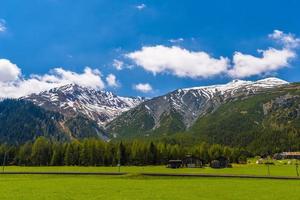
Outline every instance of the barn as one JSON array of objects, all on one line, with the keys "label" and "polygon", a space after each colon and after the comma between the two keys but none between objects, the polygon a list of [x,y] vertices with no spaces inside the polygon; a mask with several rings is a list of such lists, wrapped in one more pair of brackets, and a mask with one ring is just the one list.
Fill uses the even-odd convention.
[{"label": "barn", "polygon": [[212,168],[225,168],[229,166],[229,161],[226,157],[220,156],[218,159],[211,161],[210,166]]},{"label": "barn", "polygon": [[183,167],[192,168],[199,168],[203,167],[204,163],[204,160],[201,159],[191,155],[187,155],[183,160]]},{"label": "barn", "polygon": [[167,168],[170,168],[175,169],[183,167],[183,163],[182,160],[169,160],[167,166]]}]

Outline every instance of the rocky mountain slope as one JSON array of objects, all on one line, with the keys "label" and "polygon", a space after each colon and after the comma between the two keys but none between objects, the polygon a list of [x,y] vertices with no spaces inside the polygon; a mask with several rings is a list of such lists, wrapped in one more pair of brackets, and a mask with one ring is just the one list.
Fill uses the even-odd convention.
[{"label": "rocky mountain slope", "polygon": [[107,130],[116,137],[119,136],[127,136],[147,135],[157,133],[165,134],[183,131],[188,129],[200,118],[210,113],[217,111],[220,106],[228,102],[234,101],[239,98],[256,95],[264,92],[273,88],[277,88],[281,86],[288,85],[288,82],[275,78],[267,78],[254,82],[250,81],[234,80],[228,84],[199,87],[179,89],[165,95],[151,99],[142,103],[138,106],[124,113],[107,125]]},{"label": "rocky mountain slope", "polygon": [[75,117],[80,114],[92,120],[96,121],[98,125],[103,126],[118,116],[122,113],[140,104],[144,99],[139,97],[135,98],[125,97],[121,97],[116,95],[111,92],[96,90],[84,87],[74,84],[70,84],[60,87],[56,88],[36,94],[32,94],[21,99],[28,100],[41,107],[47,110],[58,112],[69,118]]}]

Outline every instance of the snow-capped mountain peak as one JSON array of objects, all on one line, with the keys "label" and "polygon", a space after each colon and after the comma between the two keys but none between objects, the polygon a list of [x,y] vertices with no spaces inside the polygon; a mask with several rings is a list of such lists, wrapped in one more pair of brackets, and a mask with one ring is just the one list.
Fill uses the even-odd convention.
[{"label": "snow-capped mountain peak", "polygon": [[[125,127],[141,127],[141,130],[150,132],[162,126],[166,126],[163,120],[173,123],[176,123],[176,127],[177,131],[189,128],[201,117],[209,113],[215,112],[219,107],[229,102],[247,98],[257,94],[262,94],[277,87],[288,84],[287,82],[277,78],[268,78],[256,81],[234,80],[224,84],[178,89],[165,95],[157,97],[147,101],[119,117],[108,125],[108,130],[117,135],[117,134],[121,133],[125,123]],[[139,120],[140,116],[147,116],[147,120]],[[153,124],[149,123],[150,120]]]},{"label": "snow-capped mountain peak", "polygon": [[264,84],[266,86],[275,86],[288,84],[290,83],[286,81],[275,77],[269,77],[271,78],[267,78],[259,80],[254,83],[259,84]]},{"label": "snow-capped mountain peak", "polygon": [[277,78],[272,77],[270,78],[263,79],[256,81],[248,81],[236,79],[226,84],[213,85],[209,86],[204,86],[188,88],[182,89],[186,91],[193,90],[200,90],[205,91],[211,94],[212,95],[218,92],[222,94],[229,92],[233,92],[241,88],[253,89],[254,90],[260,88],[270,88],[286,84],[288,84],[288,82]]},{"label": "snow-capped mountain peak", "polygon": [[186,126],[188,127],[200,116],[211,110],[217,109],[219,105],[230,100],[240,96],[245,96],[258,93],[258,92],[263,90],[272,88],[286,84],[288,84],[288,82],[275,78],[267,78],[260,80],[256,81],[234,80],[230,82],[225,84],[206,86],[179,89],[160,97],[158,97],[146,102],[144,106],[149,113],[154,116],[156,126],[159,126],[159,122],[163,114],[173,112],[174,110],[181,115]]},{"label": "snow-capped mountain peak", "polygon": [[66,116],[71,117],[75,116],[78,114],[82,114],[91,119],[97,121],[98,124],[103,126],[104,125],[112,120],[123,112],[128,110],[136,106],[141,103],[144,99],[139,97],[135,98],[127,97],[121,97],[116,95],[111,92],[105,91],[89,88],[84,87],[74,84],[70,84],[51,89],[47,91],[42,92],[38,94],[32,94],[22,98],[28,100],[46,109],[59,112]]},{"label": "snow-capped mountain peak", "polygon": [[[158,123],[164,113],[169,113],[175,110],[182,115],[184,119],[184,123],[188,126],[202,114],[211,108],[215,109],[221,104],[240,95],[247,95],[254,94],[264,89],[268,89],[286,84],[289,82],[276,78],[268,78],[256,81],[234,80],[226,84],[179,89],[167,94],[145,102],[144,106],[149,113],[154,116],[155,123]],[[145,100],[145,99],[138,97],[120,97],[111,92],[88,88],[73,84],[69,84],[36,94],[32,94],[23,98],[31,101],[37,105],[49,110],[56,111],[61,113],[68,117],[72,117],[81,114],[97,122],[100,126],[105,126],[122,113],[135,107]]]}]

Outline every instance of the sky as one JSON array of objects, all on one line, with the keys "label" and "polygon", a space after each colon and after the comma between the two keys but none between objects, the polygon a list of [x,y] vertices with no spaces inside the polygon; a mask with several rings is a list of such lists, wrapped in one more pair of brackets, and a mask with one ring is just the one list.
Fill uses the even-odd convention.
[{"label": "sky", "polygon": [[300,81],[300,61],[299,56],[300,38],[299,13],[300,1],[296,0],[253,0],[249,1],[231,0],[151,0],[137,1],[115,0],[27,0],[1,1],[0,12],[0,97],[10,97],[15,98],[66,84],[73,83],[92,88],[112,91],[118,95],[127,96],[142,96],[151,97],[161,95],[179,88],[226,83],[234,79],[256,80],[268,77],[277,77],[290,82]]}]

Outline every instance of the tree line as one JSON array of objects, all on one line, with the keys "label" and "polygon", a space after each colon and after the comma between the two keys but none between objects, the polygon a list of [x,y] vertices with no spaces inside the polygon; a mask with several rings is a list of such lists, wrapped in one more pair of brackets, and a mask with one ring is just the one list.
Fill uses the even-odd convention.
[{"label": "tree line", "polygon": [[65,165],[70,166],[115,166],[119,164],[124,165],[159,165],[166,164],[169,160],[178,159],[182,159],[188,155],[194,156],[203,160],[207,163],[221,156],[228,158],[232,162],[238,162],[245,161],[250,154],[245,150],[238,148],[233,148],[216,144],[210,145],[206,143],[200,143],[189,147],[178,144],[171,144],[160,141],[145,141],[139,140],[129,141],[107,142],[97,139],[85,139],[80,141],[76,140],[69,142],[60,142],[48,140],[44,137],[39,137],[33,142],[28,142],[19,146],[0,145],[0,163],[6,165],[33,166],[61,166]]}]

